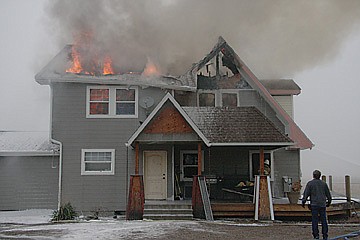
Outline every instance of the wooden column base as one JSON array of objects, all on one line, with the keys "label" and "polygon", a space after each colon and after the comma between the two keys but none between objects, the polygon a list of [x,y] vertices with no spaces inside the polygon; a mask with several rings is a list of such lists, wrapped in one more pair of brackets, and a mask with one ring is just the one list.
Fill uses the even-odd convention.
[{"label": "wooden column base", "polygon": [[200,188],[198,180],[198,176],[194,176],[193,178],[192,197],[192,204],[193,214],[194,218],[205,219],[206,219],[205,215],[204,208],[202,200]]},{"label": "wooden column base", "polygon": [[128,200],[126,215],[126,220],[141,220],[143,219],[144,209],[145,198],[144,197],[144,191],[143,176],[141,175],[131,175],[130,178],[130,184]]},{"label": "wooden column base", "polygon": [[260,180],[259,205],[259,220],[271,220],[270,207],[270,202],[268,188],[267,177],[263,175],[260,176]]}]

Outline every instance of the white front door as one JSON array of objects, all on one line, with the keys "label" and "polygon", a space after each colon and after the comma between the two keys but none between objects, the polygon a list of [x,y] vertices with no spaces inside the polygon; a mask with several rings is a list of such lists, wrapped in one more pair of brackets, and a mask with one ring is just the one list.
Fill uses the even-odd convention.
[{"label": "white front door", "polygon": [[167,195],[167,151],[144,151],[144,181],[145,195],[145,199],[165,200]]}]

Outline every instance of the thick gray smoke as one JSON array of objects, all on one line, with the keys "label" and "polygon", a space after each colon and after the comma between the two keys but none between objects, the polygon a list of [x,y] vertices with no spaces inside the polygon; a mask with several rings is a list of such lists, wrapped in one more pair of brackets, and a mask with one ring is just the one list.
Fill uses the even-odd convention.
[{"label": "thick gray smoke", "polygon": [[295,73],[336,57],[343,41],[359,23],[360,17],[360,0],[318,0],[314,1],[302,0],[293,1],[283,0],[258,0],[254,1],[242,0],[195,0],[113,0],[59,0],[50,2],[47,10],[53,27],[52,33],[61,46],[73,42],[74,34],[84,31],[92,31],[94,38],[94,42],[104,50],[110,52],[116,65],[120,65],[125,69],[136,71],[144,68],[148,57],[160,65],[163,73],[176,74],[182,74],[195,62],[201,59],[212,48],[220,34],[227,41],[254,72],[259,78],[271,78],[292,77]]}]

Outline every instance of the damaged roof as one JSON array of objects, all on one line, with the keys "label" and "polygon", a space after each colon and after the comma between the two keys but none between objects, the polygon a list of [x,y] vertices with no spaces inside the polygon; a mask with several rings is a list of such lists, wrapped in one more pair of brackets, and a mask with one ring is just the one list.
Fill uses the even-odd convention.
[{"label": "damaged roof", "polygon": [[295,148],[304,149],[312,148],[314,145],[311,141],[306,135],[288,114],[279,104],[273,97],[268,90],[259,80],[255,75],[246,65],[235,52],[227,43],[224,39],[220,36],[217,43],[210,52],[201,60],[192,67],[185,75],[186,77],[191,78],[197,79],[197,72],[208,62],[213,58],[220,52],[225,55],[228,60],[233,65],[232,68],[236,68],[237,71],[250,86],[250,87],[258,92],[273,109],[277,114],[279,120],[283,122],[286,127],[286,131],[291,140],[295,143],[293,147]]},{"label": "damaged roof", "polygon": [[277,145],[282,146],[286,145],[288,146],[293,144],[292,140],[280,132],[281,131],[255,107],[182,107],[186,113],[209,141],[213,145],[224,145],[228,144],[239,145],[252,145],[273,146]]},{"label": "damaged roof", "polygon": [[48,85],[54,82],[88,83],[99,84],[113,84],[132,85],[153,87],[157,87],[165,89],[169,89],[189,91],[196,91],[195,83],[189,79],[183,76],[172,76],[168,75],[154,76],[145,76],[140,73],[130,73],[96,76],[84,74],[68,73],[66,71],[69,61],[68,57],[71,51],[72,45],[67,45],[35,76],[35,80],[42,85]]},{"label": "damaged roof", "polygon": [[0,131],[0,156],[40,156],[59,155],[59,145],[51,143],[49,139],[49,132],[30,132],[8,131]]}]

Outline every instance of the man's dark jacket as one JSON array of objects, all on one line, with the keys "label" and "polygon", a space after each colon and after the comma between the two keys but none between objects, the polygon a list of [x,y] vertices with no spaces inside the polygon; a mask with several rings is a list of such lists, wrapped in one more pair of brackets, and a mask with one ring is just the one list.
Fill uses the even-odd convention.
[{"label": "man's dark jacket", "polygon": [[310,196],[310,202],[311,206],[326,207],[326,205],[330,205],[332,198],[328,187],[326,183],[323,181],[319,179],[313,179],[307,183],[303,196],[302,202],[304,205],[306,201],[309,196]]}]

